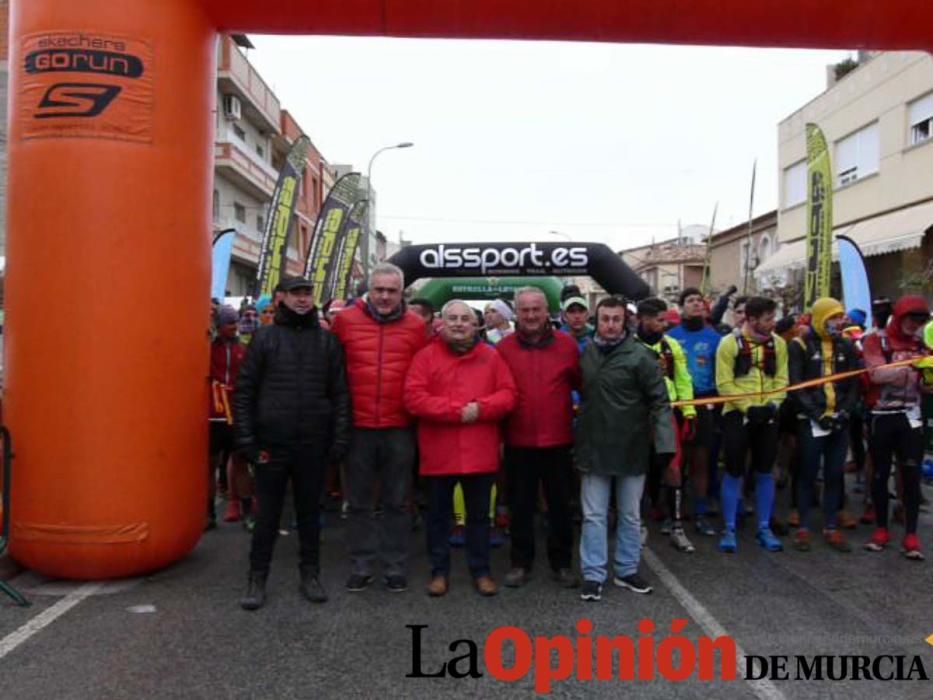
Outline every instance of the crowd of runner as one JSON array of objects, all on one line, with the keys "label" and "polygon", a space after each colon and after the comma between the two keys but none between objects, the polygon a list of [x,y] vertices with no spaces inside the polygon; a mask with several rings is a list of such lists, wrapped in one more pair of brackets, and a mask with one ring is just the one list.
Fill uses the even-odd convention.
[{"label": "crowd of runner", "polygon": [[[780,553],[786,536],[794,550],[852,551],[844,531],[863,523],[874,528],[863,549],[881,553],[892,541],[891,520],[897,525],[901,553],[911,560],[924,560],[917,532],[924,450],[923,399],[933,392],[933,326],[925,298],[877,299],[870,310],[846,309],[834,298],[820,298],[804,314],[776,319],[777,305],[769,298],[736,296],[732,288],[712,306],[698,289],[684,289],[676,308],[655,297],[634,304],[614,295],[603,298],[592,308],[575,287],[564,290],[559,321],[550,317],[546,294],[534,286],[517,290],[512,303],[496,298],[481,313],[459,299],[436,310],[427,299],[405,300],[402,270],[386,262],[373,269],[365,296],[314,306],[310,281],[285,277],[274,294],[237,309],[215,303],[211,379],[208,528],[215,527],[215,474],[227,499],[225,522],[243,521],[252,532],[248,588],[240,606],[252,610],[262,607],[276,537],[295,528],[300,544],[300,592],[313,603],[328,600],[320,579],[322,503],[336,498],[346,519],[347,591],[363,591],[378,575],[391,593],[408,590],[410,532],[423,520],[430,566],[426,593],[442,597],[450,587],[451,547],[463,547],[475,590],[486,597],[499,591],[490,569],[490,548],[509,542],[510,567],[501,580],[510,588],[528,583],[536,560],[535,517],[543,514],[547,524],[546,561],[556,585],[578,589],[582,600],[599,601],[606,581],[638,593],[652,592],[638,569],[652,519],[677,551],[690,554],[703,539],[724,554],[737,551],[736,531],[748,520],[762,549]],[[294,523],[281,521],[289,482],[294,498]],[[574,521],[580,522],[579,571],[573,565]],[[774,508],[780,493],[787,493],[787,518],[779,520]],[[855,472],[848,493],[845,472]]]}]

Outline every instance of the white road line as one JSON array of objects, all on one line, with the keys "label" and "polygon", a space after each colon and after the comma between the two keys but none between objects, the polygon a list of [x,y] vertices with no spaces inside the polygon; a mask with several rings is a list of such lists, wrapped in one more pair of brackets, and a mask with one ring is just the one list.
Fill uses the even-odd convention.
[{"label": "white road line", "polygon": [[0,660],[15,649],[21,644],[63,615],[86,598],[94,594],[102,584],[98,582],[90,582],[80,586],[68,594],[62,599],[34,617],[16,630],[0,640]]},{"label": "white road line", "polygon": [[[713,616],[679,581],[676,577],[650,549],[646,548],[642,550],[642,558],[650,568],[697,623],[701,626],[708,636],[712,637],[727,636],[728,632]],[[767,679],[747,681],[755,695],[762,700],[786,700],[786,696],[771,682]],[[746,652],[736,643],[737,657],[741,659],[746,656]]]}]

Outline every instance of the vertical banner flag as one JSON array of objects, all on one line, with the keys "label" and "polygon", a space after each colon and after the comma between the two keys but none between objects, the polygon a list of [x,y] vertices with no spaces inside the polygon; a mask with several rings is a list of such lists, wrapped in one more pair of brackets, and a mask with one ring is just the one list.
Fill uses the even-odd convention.
[{"label": "vertical banner flag", "polygon": [[236,233],[235,229],[225,229],[215,236],[212,246],[212,267],[211,296],[222,301],[226,295],[226,284],[229,272],[233,246]]},{"label": "vertical banner flag", "polygon": [[272,198],[266,219],[261,248],[254,296],[271,295],[279,281],[286,262],[288,238],[299,195],[298,185],[304,169],[311,143],[307,136],[301,136],[292,145],[279,176]]},{"label": "vertical banner flag", "polygon": [[342,238],[336,264],[334,268],[333,283],[329,287],[328,298],[346,299],[349,290],[353,263],[362,233],[368,205],[368,200],[359,200],[351,209],[345,223],[346,232]]},{"label": "vertical banner flag", "polygon": [[807,215],[806,262],[804,308],[808,310],[817,298],[829,296],[830,290],[832,251],[832,175],[829,153],[823,133],[816,124],[808,123],[806,127],[807,162]]},{"label": "vertical banner flag", "polygon": [[342,238],[346,233],[346,221],[353,206],[360,198],[360,173],[354,172],[345,175],[338,180],[329,193],[319,214],[305,266],[305,276],[312,282],[314,303],[319,308],[326,300],[325,294],[329,292],[326,285],[334,269]]},{"label": "vertical banner flag", "polygon": [[704,296],[709,295],[711,283],[710,276],[712,245],[712,240],[715,229],[715,225],[718,208],[718,200],[714,207],[710,228],[706,242],[706,246],[704,260],[704,264],[701,279],[701,294]]},{"label": "vertical banner flag", "polygon": [[839,255],[839,262],[843,291],[843,298],[846,309],[852,309],[857,308],[865,311],[867,315],[866,328],[873,327],[871,311],[871,295],[868,277],[863,256],[857,244],[850,238],[846,236],[837,236]]}]

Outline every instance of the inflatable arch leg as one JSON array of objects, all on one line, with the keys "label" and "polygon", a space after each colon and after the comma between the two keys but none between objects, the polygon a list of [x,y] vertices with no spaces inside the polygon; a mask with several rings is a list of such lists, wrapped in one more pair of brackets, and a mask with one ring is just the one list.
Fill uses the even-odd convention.
[{"label": "inflatable arch leg", "polygon": [[19,562],[44,574],[77,579],[126,576],[157,569],[182,557],[196,545],[204,524],[210,260],[209,247],[216,32],[200,4],[189,0],[14,0],[11,7],[8,255],[5,414],[16,445],[10,552]]}]

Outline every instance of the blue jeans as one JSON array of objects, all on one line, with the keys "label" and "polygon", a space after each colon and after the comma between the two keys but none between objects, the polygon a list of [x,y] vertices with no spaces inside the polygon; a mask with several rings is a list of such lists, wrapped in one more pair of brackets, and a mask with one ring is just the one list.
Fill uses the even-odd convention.
[{"label": "blue jeans", "polygon": [[[613,477],[599,475],[583,474],[581,480],[581,498],[583,513],[582,534],[580,544],[580,555],[583,578],[588,581],[605,582],[608,572],[608,527],[607,518],[611,486]],[[614,563],[615,574],[621,578],[637,572],[640,560],[640,503],[645,481],[645,475],[636,476],[614,477],[616,481],[616,498],[618,517]]]},{"label": "blue jeans", "polygon": [[490,524],[489,511],[490,493],[496,474],[490,473],[459,476],[436,476],[426,477],[430,490],[427,520],[427,546],[432,568],[432,576],[450,576],[450,543],[452,498],[455,485],[459,482],[463,489],[466,511],[466,551],[469,570],[474,579],[490,575],[489,532]]},{"label": "blue jeans", "polygon": [[844,467],[849,437],[848,430],[839,430],[822,437],[813,437],[810,419],[798,421],[798,441],[800,460],[800,471],[797,483],[798,488],[797,501],[801,527],[809,530],[809,512],[813,497],[816,479],[822,463],[824,476],[823,499],[824,527],[830,529],[837,528],[837,513],[842,506]]}]

